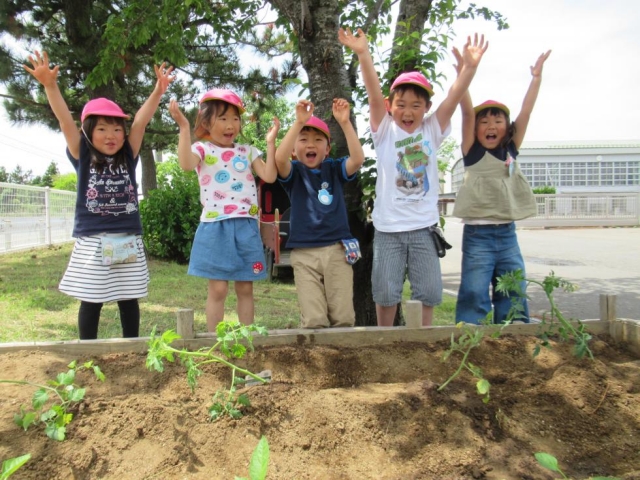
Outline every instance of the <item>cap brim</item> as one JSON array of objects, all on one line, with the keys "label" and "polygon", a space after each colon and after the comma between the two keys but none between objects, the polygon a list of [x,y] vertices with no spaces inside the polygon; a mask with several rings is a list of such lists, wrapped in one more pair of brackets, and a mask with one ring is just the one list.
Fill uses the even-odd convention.
[{"label": "cap brim", "polygon": [[493,108],[498,109],[502,111],[508,116],[510,116],[510,112],[508,108],[506,106],[498,104],[488,104],[486,105],[479,105],[475,107],[474,108],[474,112],[477,114],[482,111],[488,109]]},{"label": "cap brim", "polygon": [[246,112],[245,108],[229,101],[225,99],[217,97],[210,97],[200,101],[200,104],[204,103],[208,101],[213,101],[215,100],[222,101],[236,107],[238,110],[240,114],[242,114]]},{"label": "cap brim", "polygon": [[434,92],[426,86],[420,83],[416,82],[405,81],[394,85],[393,84],[392,89],[396,88],[401,85],[409,84],[417,86],[423,89],[428,93],[430,97],[434,97]]}]

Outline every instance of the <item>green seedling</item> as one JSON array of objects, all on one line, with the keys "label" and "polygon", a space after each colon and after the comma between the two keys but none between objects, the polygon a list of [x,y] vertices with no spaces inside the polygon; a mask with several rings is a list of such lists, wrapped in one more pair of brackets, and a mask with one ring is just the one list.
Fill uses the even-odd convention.
[{"label": "green seedling", "polygon": [[270,454],[268,441],[263,435],[254,450],[249,465],[249,478],[243,477],[235,477],[235,480],[264,480],[267,475]]},{"label": "green seedling", "polygon": [[[566,476],[559,467],[557,459],[553,455],[546,453],[542,452],[534,453],[534,456],[540,465],[552,471],[560,474],[563,479],[568,479],[571,477]],[[590,477],[590,480],[621,480],[616,477],[603,477],[600,476],[596,477]]]},{"label": "green seedling", "polygon": [[79,365],[76,360],[68,364],[68,371],[59,373],[54,380],[48,381],[46,385],[37,384],[29,381],[7,380],[0,380],[0,383],[7,383],[30,386],[37,388],[32,398],[32,409],[27,409],[23,406],[20,407],[20,413],[13,416],[15,423],[26,431],[31,425],[44,424],[46,434],[49,438],[59,441],[64,441],[66,434],[66,426],[73,420],[73,414],[69,411],[84,399],[86,390],[75,383],[77,372],[84,369],[93,371],[98,380],[104,381],[105,377],[100,368],[91,361]]},{"label": "green seedling", "polygon": [[509,296],[515,292],[515,301],[522,297],[529,298],[521,289],[522,283],[537,285],[543,289],[550,305],[549,315],[544,315],[541,324],[542,332],[539,336],[542,344],[535,346],[534,357],[539,354],[541,346],[550,347],[549,338],[555,334],[565,341],[574,341],[574,353],[579,359],[587,355],[593,360],[593,355],[588,345],[592,337],[587,331],[583,323],[579,321],[577,326],[566,319],[556,304],[553,295],[554,290],[560,288],[567,292],[573,292],[578,288],[568,281],[556,276],[553,271],[540,282],[526,278],[521,270],[517,270],[505,274],[499,277],[495,290]]},{"label": "green seedling", "polygon": [[247,394],[236,395],[238,385],[244,385],[245,379],[240,374],[251,377],[262,384],[269,380],[233,364],[231,360],[243,358],[248,348],[253,350],[253,332],[263,335],[267,335],[267,329],[256,325],[244,325],[237,321],[223,321],[218,324],[216,329],[217,341],[212,347],[200,349],[196,351],[180,350],[170,346],[173,342],[181,338],[174,330],[164,331],[161,336],[156,336],[154,327],[148,344],[149,348],[146,361],[147,369],[162,372],[164,368],[163,360],[174,362],[176,355],[186,369],[187,382],[193,392],[197,385],[197,379],[202,373],[201,367],[206,364],[217,363],[224,365],[231,369],[232,376],[229,388],[224,390],[218,390],[212,399],[213,403],[209,408],[210,420],[215,421],[226,414],[235,419],[242,417],[242,407],[251,406]]},{"label": "green seedling", "polygon": [[[442,360],[447,361],[452,354],[456,352],[462,355],[460,363],[456,370],[437,390],[442,391],[446,386],[465,370],[469,371],[473,377],[477,379],[476,388],[479,395],[483,395],[483,402],[488,403],[490,399],[490,382],[483,375],[482,369],[468,360],[470,352],[481,344],[482,340],[490,327],[486,326],[491,323],[491,312],[484,321],[482,326],[478,326],[467,324],[460,322],[455,326],[464,332],[456,339],[452,332],[450,348],[444,352]],[[502,325],[496,325],[491,333],[491,338],[497,338],[501,333],[503,328],[510,324],[510,319]]]},{"label": "green seedling", "polygon": [[21,456],[9,459],[2,462],[2,467],[0,471],[0,480],[6,480],[12,475],[20,468],[31,458],[31,454],[26,454]]}]

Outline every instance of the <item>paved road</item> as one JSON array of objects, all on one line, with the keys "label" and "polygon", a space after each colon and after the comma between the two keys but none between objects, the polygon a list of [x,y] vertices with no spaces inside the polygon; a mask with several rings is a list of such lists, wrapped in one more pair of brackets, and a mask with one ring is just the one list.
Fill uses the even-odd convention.
[{"label": "paved road", "polygon": [[[599,294],[616,294],[617,318],[640,319],[640,228],[568,228],[562,229],[518,228],[517,233],[521,250],[524,257],[528,278],[541,280],[552,271],[558,276],[577,284],[579,289],[573,293],[553,292],[556,301],[566,318],[589,319],[599,319]],[[447,292],[456,294],[460,283],[462,231],[463,227],[459,219],[448,217],[445,232],[446,240],[454,246],[441,261],[444,287]],[[548,310],[548,301],[539,287],[533,284],[528,291],[531,298],[530,311],[535,314]]]}]

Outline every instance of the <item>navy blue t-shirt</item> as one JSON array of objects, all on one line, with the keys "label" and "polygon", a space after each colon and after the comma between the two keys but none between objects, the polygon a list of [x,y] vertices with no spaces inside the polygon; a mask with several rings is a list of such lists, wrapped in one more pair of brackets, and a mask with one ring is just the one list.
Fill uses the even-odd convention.
[{"label": "navy blue t-shirt", "polygon": [[141,234],[142,230],[139,210],[137,186],[135,172],[139,156],[134,159],[131,147],[126,140],[124,145],[126,160],[126,167],[116,167],[107,165],[101,172],[91,166],[91,152],[86,138],[81,135],[80,146],[80,159],[74,159],[67,148],[67,156],[76,170],[78,178],[73,237],[78,237],[94,235],[102,233],[118,233]]},{"label": "navy blue t-shirt", "polygon": [[506,161],[508,153],[513,159],[517,158],[518,152],[513,141],[509,142],[505,148],[500,146],[494,149],[487,149],[480,144],[477,138],[469,150],[469,152],[463,157],[464,166],[468,167],[473,165],[482,159],[487,151],[499,160]]},{"label": "navy blue t-shirt", "polygon": [[318,169],[310,169],[300,162],[295,160],[291,162],[292,168],[289,177],[285,179],[278,178],[291,200],[290,225],[289,237],[286,246],[290,248],[306,248],[327,246],[352,237],[349,227],[346,206],[344,198],[343,186],[346,182],[354,180],[356,176],[347,177],[345,167],[346,157],[336,160],[328,158],[323,161]]}]

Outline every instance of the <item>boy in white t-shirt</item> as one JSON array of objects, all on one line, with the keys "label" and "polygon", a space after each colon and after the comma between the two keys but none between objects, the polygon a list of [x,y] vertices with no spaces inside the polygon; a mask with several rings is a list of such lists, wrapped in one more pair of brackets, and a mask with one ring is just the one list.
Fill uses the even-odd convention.
[{"label": "boy in white t-shirt", "polygon": [[405,274],[407,270],[412,292],[412,299],[422,301],[422,325],[431,326],[434,307],[442,301],[442,283],[440,265],[430,228],[437,224],[439,215],[437,206],[439,183],[436,154],[441,142],[450,133],[450,120],[463,95],[467,90],[488,44],[476,34],[473,43],[469,37],[463,49],[462,69],[445,98],[433,115],[426,115],[430,108],[433,89],[423,74],[417,71],[401,73],[392,84],[388,99],[384,98],[364,32],[360,28],[354,36],[349,29],[339,29],[339,41],[357,54],[369,100],[371,132],[377,158],[376,198],[372,217],[375,229],[372,287],[379,326],[393,326],[397,305],[401,301]]}]

